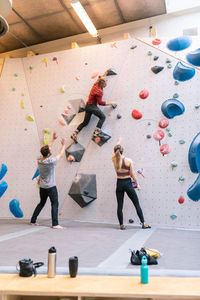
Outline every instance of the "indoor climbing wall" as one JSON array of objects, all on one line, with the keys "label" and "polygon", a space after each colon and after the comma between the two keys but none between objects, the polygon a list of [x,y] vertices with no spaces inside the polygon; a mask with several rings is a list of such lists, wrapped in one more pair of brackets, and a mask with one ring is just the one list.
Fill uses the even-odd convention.
[{"label": "indoor climbing wall", "polygon": [[[113,150],[118,137],[121,137],[121,142],[125,149],[125,155],[132,158],[135,171],[143,190],[137,191],[146,221],[153,225],[174,227],[195,228],[200,227],[199,212],[199,203],[190,199],[187,195],[187,191],[196,179],[197,174],[191,173],[188,162],[188,150],[193,139],[199,131],[200,111],[195,106],[197,102],[197,91],[200,79],[198,69],[192,78],[183,82],[174,79],[173,72],[179,59],[168,55],[141,42],[131,39],[125,41],[70,50],[16,60],[8,60],[3,70],[1,81],[4,93],[1,97],[7,102],[10,96],[10,107],[0,102],[6,113],[0,112],[1,120],[6,119],[6,124],[5,128],[9,128],[9,138],[4,133],[5,149],[11,143],[19,142],[19,155],[13,157],[11,149],[4,151],[3,160],[1,154],[1,163],[9,164],[5,179],[8,183],[8,187],[1,199],[0,205],[5,212],[5,217],[10,217],[8,205],[10,200],[18,197],[9,195],[10,186],[8,176],[12,176],[15,185],[15,193],[23,192],[18,195],[25,218],[30,217],[32,210],[38,199],[38,192],[35,182],[31,180],[36,170],[36,160],[40,147],[44,142],[44,133],[56,131],[59,137],[53,148],[53,154],[57,154],[60,148],[60,138],[64,137],[67,150],[67,155],[72,154],[72,162],[64,156],[56,168],[56,180],[59,192],[60,216],[64,218],[110,223],[117,223],[115,190],[116,178],[111,159]],[[99,75],[109,68],[118,74],[108,76],[108,84],[104,91],[104,100],[117,103],[117,108],[113,110],[109,107],[101,108],[107,116],[102,130],[112,137],[102,147],[90,139],[98,119],[94,116],[87,128],[82,130],[78,137],[80,151],[76,152],[70,138],[71,134],[83,118],[84,112],[78,113],[79,104],[86,101],[91,87]],[[138,224],[139,220],[131,203],[126,195],[124,205],[124,224],[131,218]],[[16,123],[17,114],[21,120],[20,126],[14,128],[20,131],[16,135],[11,124]],[[169,125],[165,128],[160,128],[158,124],[163,117],[169,121]],[[50,216],[49,205],[40,216],[46,218]],[[166,102],[165,109],[160,110],[164,102],[169,99],[173,100],[172,105]],[[23,110],[21,98],[26,100],[28,106]],[[27,113],[34,118],[34,122],[26,120]],[[29,189],[29,202],[23,190]],[[18,101],[18,106],[13,106],[13,97]],[[15,159],[14,170],[12,175],[10,169]],[[15,166],[17,160],[20,167]],[[170,110],[171,116],[166,117]],[[28,136],[25,143],[23,139]],[[19,76],[14,76],[15,71]],[[21,97],[23,91],[25,96]],[[13,86],[16,90],[12,91]]]}]

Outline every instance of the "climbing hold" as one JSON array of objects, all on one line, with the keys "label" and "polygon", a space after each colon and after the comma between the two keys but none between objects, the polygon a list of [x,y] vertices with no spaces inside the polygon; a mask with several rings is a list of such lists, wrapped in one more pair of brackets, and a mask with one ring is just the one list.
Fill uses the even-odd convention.
[{"label": "climbing hold", "polygon": [[147,135],[146,136],[147,139],[151,139],[153,137],[149,134]]},{"label": "climbing hold", "polygon": [[117,119],[121,119],[122,117],[122,115],[121,114],[117,114]]},{"label": "climbing hold", "polygon": [[158,124],[160,128],[166,128],[169,124],[169,120],[164,118],[160,120]]},{"label": "climbing hold", "polygon": [[184,81],[190,80],[195,74],[195,69],[191,67],[185,66],[182,62],[178,62],[175,67],[173,73],[173,77],[175,80]]},{"label": "climbing hold", "polygon": [[196,104],[195,107],[195,109],[199,109],[200,108],[200,104]]},{"label": "climbing hold", "polygon": [[32,180],[33,180],[39,176],[39,168],[37,168],[34,175],[33,174]]},{"label": "climbing hold", "polygon": [[67,160],[69,160],[68,157],[71,156],[74,160],[72,161],[79,162],[80,162],[82,158],[85,151],[85,149],[82,145],[77,142],[78,143],[74,143],[70,145],[70,146],[65,149],[65,152]]},{"label": "climbing hold", "polygon": [[144,89],[140,91],[139,96],[141,99],[146,99],[149,95],[149,91]]},{"label": "climbing hold", "polygon": [[85,107],[86,105],[83,99],[79,98],[80,99],[74,99],[69,101],[74,109],[76,113],[80,113],[85,111]]},{"label": "climbing hold", "polygon": [[170,132],[171,129],[169,127],[165,129],[167,130],[165,131]]},{"label": "climbing hold", "polygon": [[9,208],[12,214],[17,218],[21,218],[23,217],[23,213],[20,207],[19,201],[16,199],[12,199],[14,200],[11,200],[9,204]]},{"label": "climbing hold", "polygon": [[81,79],[79,78],[81,77],[77,76],[75,78],[77,81]]},{"label": "climbing hold", "polygon": [[141,119],[142,118],[142,114],[139,110],[133,109],[132,113],[132,117],[135,119]]},{"label": "climbing hold", "polygon": [[197,178],[190,188],[187,190],[187,194],[190,199],[196,202],[196,201],[200,200],[200,173]]},{"label": "climbing hold", "polygon": [[[98,145],[101,146],[108,141],[111,137],[111,136],[106,133],[102,131],[101,132],[96,135],[98,136],[94,136],[93,134],[92,140]],[[99,137],[100,139],[100,140],[98,139]]]},{"label": "climbing hold", "polygon": [[76,115],[76,114],[67,115],[63,114],[62,115],[62,116],[68,125],[69,125]]},{"label": "climbing hold", "polygon": [[150,51],[148,51],[147,55],[150,56],[152,56],[152,52]]},{"label": "climbing hold", "polygon": [[25,117],[27,121],[29,121],[33,122],[34,121],[34,117],[29,114],[28,113]]},{"label": "climbing hold", "polygon": [[184,203],[185,199],[183,196],[180,196],[178,200],[179,203],[182,204]]},{"label": "climbing hold", "polygon": [[16,88],[12,88],[12,91],[16,91]]},{"label": "climbing hold", "polygon": [[159,56],[154,56],[153,60],[156,61],[159,59]]},{"label": "climbing hold", "polygon": [[111,105],[113,110],[114,109],[117,107],[117,104],[113,104]]},{"label": "climbing hold", "polygon": [[113,48],[117,48],[117,45],[115,41],[114,43],[110,44],[110,47]]},{"label": "climbing hold", "polygon": [[[66,126],[65,118],[64,120],[63,117],[59,117],[58,122],[59,120],[60,125],[65,126]],[[62,116],[63,116],[63,115],[62,114]]]},{"label": "climbing hold", "polygon": [[71,105],[67,105],[67,109],[71,109]]},{"label": "climbing hold", "polygon": [[174,81],[174,85],[179,85],[179,82],[178,81]]},{"label": "climbing hold", "polygon": [[44,57],[43,61],[45,64],[47,68],[47,66],[48,60],[45,58]]},{"label": "climbing hold", "polygon": [[178,180],[178,182],[184,182],[185,181],[185,177],[181,176],[180,176]]},{"label": "climbing hold", "polygon": [[164,138],[165,134],[162,130],[157,130],[153,135],[154,139],[158,141],[162,140]]},{"label": "climbing hold", "polygon": [[111,116],[111,113],[109,113],[108,116]]},{"label": "climbing hold", "polygon": [[117,75],[116,71],[112,68],[110,68],[107,73],[106,76],[108,76]]},{"label": "climbing hold", "polygon": [[50,137],[50,129],[46,128],[44,130],[44,137],[43,142],[44,140],[44,145],[47,145],[49,143]]},{"label": "climbing hold", "polygon": [[170,153],[171,150],[169,144],[164,144],[160,147],[160,151],[163,156],[169,153]]},{"label": "climbing hold", "polygon": [[53,59],[51,60],[56,61],[56,64],[58,64],[58,60],[57,57],[53,57]]},{"label": "climbing hold", "polygon": [[170,131],[168,134],[169,137],[172,137],[173,135]]},{"label": "climbing hold", "polygon": [[133,49],[137,48],[137,45],[134,45],[130,47],[131,50],[135,50]]},{"label": "climbing hold", "polygon": [[170,214],[170,218],[173,220],[174,220],[178,217],[177,216],[176,214],[172,214],[171,216]]},{"label": "climbing hold", "polygon": [[173,96],[173,98],[178,98],[179,96],[178,92],[177,94],[176,92]]},{"label": "climbing hold", "polygon": [[161,44],[162,41],[160,39],[156,38],[153,40],[152,41],[153,46],[154,45],[158,45]]},{"label": "climbing hold", "polygon": [[70,112],[68,110],[64,110],[64,113],[67,114]]},{"label": "climbing hold", "polygon": [[4,194],[8,187],[8,184],[4,181],[3,180],[0,184],[0,198],[1,198],[3,194]]},{"label": "climbing hold", "polygon": [[168,64],[167,68],[170,69],[172,68],[172,64]]},{"label": "climbing hold", "polygon": [[92,79],[96,78],[98,76],[99,72],[97,71],[96,71],[92,73],[91,78]]},{"label": "climbing hold", "polygon": [[77,202],[77,203],[80,207],[84,207],[86,206],[97,198],[96,179],[96,175],[94,174],[85,174],[79,173],[81,174],[77,174],[72,184],[68,194],[72,197],[73,200]]},{"label": "climbing hold", "polygon": [[74,160],[75,162],[75,159],[73,155],[68,155],[67,159],[71,164]]},{"label": "climbing hold", "polygon": [[173,171],[175,167],[176,168],[178,165],[178,163],[176,161],[172,161],[171,164],[171,165]]},{"label": "climbing hold", "polygon": [[17,73],[15,73],[14,76],[17,77],[20,75]]},{"label": "climbing hold", "polygon": [[61,93],[65,93],[66,92],[65,89],[65,85],[61,85],[63,86],[60,88]]},{"label": "climbing hold", "polygon": [[25,96],[25,94],[23,93],[21,93],[21,96]]},{"label": "climbing hold", "polygon": [[187,142],[184,140],[179,140],[179,144],[185,144]]},{"label": "climbing hold", "polygon": [[33,69],[33,67],[31,66],[29,66],[29,70],[32,71]]},{"label": "climbing hold", "polygon": [[192,41],[193,40],[189,37],[187,36],[183,36],[179,37],[172,39],[169,41],[168,42],[166,46],[169,50],[174,51],[179,51],[183,50],[187,48],[191,45]]},{"label": "climbing hold", "polygon": [[184,105],[179,100],[173,99],[169,99],[165,101],[164,101],[161,107],[161,110],[165,117],[168,117],[166,118],[171,119],[175,117],[176,116],[180,115],[184,113],[185,109]]},{"label": "climbing hold", "polygon": [[166,63],[171,63],[172,62],[168,57],[166,60]]},{"label": "climbing hold", "polygon": [[148,122],[147,125],[150,126],[151,124],[151,122]]},{"label": "climbing hold", "polygon": [[0,175],[0,180],[4,177],[7,172],[7,166],[5,164],[1,164]]},{"label": "climbing hold", "polygon": [[200,131],[194,138],[190,146],[188,154],[188,160],[191,172],[196,173],[200,173]]},{"label": "climbing hold", "polygon": [[134,221],[133,219],[129,219],[129,223],[131,224],[135,222]]},{"label": "climbing hold", "polygon": [[186,55],[186,58],[189,63],[195,66],[198,66],[199,68],[200,64],[200,48],[199,48],[195,50],[190,52]]},{"label": "climbing hold", "polygon": [[25,109],[24,101],[25,100],[21,99],[20,105],[22,109]]},{"label": "climbing hold", "polygon": [[163,70],[165,68],[162,66],[153,66],[151,69],[154,74],[157,74]]},{"label": "climbing hold", "polygon": [[139,173],[144,179],[145,176],[143,174],[143,168],[139,168],[141,169],[137,170],[138,175]]}]

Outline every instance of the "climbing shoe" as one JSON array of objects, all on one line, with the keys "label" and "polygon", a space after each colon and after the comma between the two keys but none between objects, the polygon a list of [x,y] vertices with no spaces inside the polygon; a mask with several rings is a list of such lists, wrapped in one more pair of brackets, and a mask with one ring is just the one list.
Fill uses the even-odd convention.
[{"label": "climbing shoe", "polygon": [[152,227],[150,226],[146,223],[142,223],[142,229],[150,229]]},{"label": "climbing shoe", "polygon": [[78,132],[76,131],[74,131],[71,136],[71,138],[75,143],[79,143],[77,141],[77,136]]}]

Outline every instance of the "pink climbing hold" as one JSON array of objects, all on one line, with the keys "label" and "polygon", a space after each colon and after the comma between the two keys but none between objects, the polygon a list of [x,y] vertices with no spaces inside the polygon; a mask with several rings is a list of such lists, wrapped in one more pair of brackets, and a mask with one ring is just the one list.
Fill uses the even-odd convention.
[{"label": "pink climbing hold", "polygon": [[153,40],[152,41],[153,46],[154,45],[158,45],[161,44],[162,41],[160,39],[156,38]]},{"label": "pink climbing hold", "polygon": [[185,199],[183,196],[180,196],[178,200],[179,203],[182,204],[184,203]]},{"label": "pink climbing hold", "polygon": [[164,144],[160,147],[160,151],[163,156],[169,153],[170,153],[171,150],[169,144]]},{"label": "pink climbing hold", "polygon": [[135,119],[141,119],[142,117],[142,113],[138,110],[134,109],[132,112],[132,117]]},{"label": "pink climbing hold", "polygon": [[60,124],[60,125],[65,126],[66,126],[66,123],[62,117],[61,116],[58,120]]},{"label": "pink climbing hold", "polygon": [[165,134],[162,130],[157,130],[153,135],[154,139],[158,141],[162,140],[164,138]]},{"label": "pink climbing hold", "polygon": [[149,95],[149,91],[144,89],[139,93],[139,97],[142,99],[146,99]]},{"label": "pink climbing hold", "polygon": [[158,124],[160,128],[166,128],[169,124],[169,120],[164,118],[160,120]]}]

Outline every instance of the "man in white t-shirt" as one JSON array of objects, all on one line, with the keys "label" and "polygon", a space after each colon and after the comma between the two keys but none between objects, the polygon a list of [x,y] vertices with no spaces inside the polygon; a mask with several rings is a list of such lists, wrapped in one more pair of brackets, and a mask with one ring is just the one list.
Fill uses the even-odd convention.
[{"label": "man in white t-shirt", "polygon": [[31,220],[31,225],[39,225],[36,222],[37,218],[40,213],[46,202],[49,196],[51,203],[52,229],[62,229],[63,227],[58,224],[58,196],[56,184],[55,179],[55,171],[54,169],[58,161],[64,153],[64,139],[61,139],[61,143],[62,147],[56,157],[49,157],[52,155],[51,151],[51,147],[55,139],[57,139],[56,133],[54,131],[52,141],[48,145],[44,146],[40,149],[42,156],[38,160],[39,174],[39,178],[38,183],[40,187],[40,202],[36,207],[33,213]]}]

